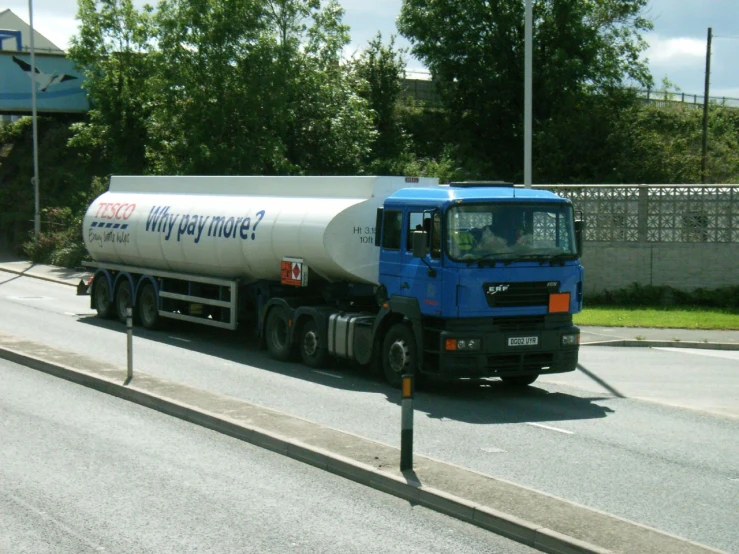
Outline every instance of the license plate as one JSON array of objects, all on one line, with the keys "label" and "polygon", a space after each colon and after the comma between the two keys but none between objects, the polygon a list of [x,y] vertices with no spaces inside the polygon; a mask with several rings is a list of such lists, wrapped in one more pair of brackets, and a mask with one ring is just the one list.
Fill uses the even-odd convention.
[{"label": "license plate", "polygon": [[508,338],[508,346],[531,346],[538,345],[538,336],[531,336],[529,337],[512,337]]}]

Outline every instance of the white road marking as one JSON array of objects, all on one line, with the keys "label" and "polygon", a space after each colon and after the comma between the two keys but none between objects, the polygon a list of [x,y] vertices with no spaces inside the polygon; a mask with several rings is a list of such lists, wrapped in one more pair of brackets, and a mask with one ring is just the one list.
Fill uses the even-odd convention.
[{"label": "white road marking", "polygon": [[482,448],[483,451],[490,453],[503,453],[507,452],[505,450],[493,447],[488,447],[490,448]]},{"label": "white road marking", "polygon": [[739,351],[733,350],[724,350],[702,349],[682,348],[658,347],[654,350],[660,350],[674,352],[682,354],[690,354],[713,357],[735,360],[739,360]]},{"label": "white road marking", "polygon": [[94,550],[101,552],[105,550],[105,547],[90,540],[87,537],[76,531],[61,521],[14,495],[10,494],[8,496],[11,500],[24,507],[25,509],[38,515],[43,519],[51,523],[61,530],[74,537],[78,540]]},{"label": "white road marking", "polygon": [[179,337],[174,336],[170,336],[171,339],[189,343],[193,341],[189,340],[191,339],[187,339]]},{"label": "white road marking", "polygon": [[313,372],[319,374],[335,378],[339,379],[343,379],[343,376],[330,373],[318,370],[313,370]]},{"label": "white road marking", "polygon": [[554,427],[537,423],[527,422],[525,424],[541,428],[558,432],[566,434],[571,434],[569,435],[575,434],[574,432]]}]

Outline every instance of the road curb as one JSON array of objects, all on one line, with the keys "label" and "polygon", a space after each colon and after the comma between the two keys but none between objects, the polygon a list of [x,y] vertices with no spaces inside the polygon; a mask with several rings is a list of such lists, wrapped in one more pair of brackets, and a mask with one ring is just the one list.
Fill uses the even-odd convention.
[{"label": "road curb", "polygon": [[254,427],[250,428],[217,415],[180,403],[159,395],[137,389],[135,385],[126,385],[0,345],[0,357],[7,360],[152,409],[292,458],[386,493],[418,504],[548,553],[557,554],[581,553],[586,554],[610,554],[612,551],[551,530],[514,516],[483,506],[434,488],[423,486],[407,471],[405,479],[326,450],[321,449]]},{"label": "road curb", "polygon": [[651,340],[620,339],[614,340],[581,343],[581,347],[590,346],[634,347],[686,348],[735,351],[739,349],[739,344],[729,343],[701,342],[675,341]]}]

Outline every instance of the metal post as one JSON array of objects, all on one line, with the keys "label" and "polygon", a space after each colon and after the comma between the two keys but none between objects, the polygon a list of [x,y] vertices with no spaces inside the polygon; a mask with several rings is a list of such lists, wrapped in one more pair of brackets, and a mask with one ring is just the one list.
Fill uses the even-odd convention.
[{"label": "metal post", "polygon": [[35,206],[34,217],[34,231],[35,241],[37,245],[40,237],[40,213],[39,190],[38,146],[37,114],[36,95],[36,79],[35,50],[33,16],[33,7],[32,0],[29,1],[30,50],[31,61],[32,99],[32,123],[33,145],[33,153],[34,175],[32,179],[32,183],[34,187],[34,202]]},{"label": "metal post", "polygon": [[711,43],[712,39],[712,28],[708,27],[707,38],[706,64],[705,75],[704,98],[703,120],[702,139],[701,177],[701,183],[705,185],[706,179],[707,153],[708,142],[707,140],[708,130],[708,119],[710,72]]},{"label": "metal post", "polygon": [[401,432],[401,444],[400,471],[412,470],[413,464],[413,408],[414,378],[412,374],[404,374],[402,377],[402,409]]},{"label": "metal post", "polygon": [[524,103],[524,184],[525,188],[531,188],[532,182],[532,69],[533,63],[532,50],[533,46],[532,15],[533,10],[532,5],[532,0],[526,0],[525,11],[525,70]]},{"label": "metal post", "polygon": [[127,343],[127,382],[131,380],[133,376],[133,362],[132,364],[133,352],[132,344],[133,334],[132,309],[130,306],[126,308]]}]

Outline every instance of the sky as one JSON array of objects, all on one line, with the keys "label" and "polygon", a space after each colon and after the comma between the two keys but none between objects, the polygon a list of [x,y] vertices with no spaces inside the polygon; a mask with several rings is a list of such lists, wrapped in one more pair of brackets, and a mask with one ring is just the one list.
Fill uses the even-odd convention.
[{"label": "sky", "polygon": [[[712,28],[710,96],[739,99],[739,2],[735,0],[650,0],[644,15],[654,23],[653,31],[644,35],[649,47],[645,54],[656,85],[660,85],[665,77],[686,95],[703,95],[706,63],[707,29]],[[358,52],[380,31],[385,41],[392,35],[397,35],[396,46],[410,46],[399,34],[395,24],[403,0],[338,0],[345,10],[344,22],[350,26],[352,42],[346,53]],[[77,5],[76,0],[33,0],[34,28],[62,49],[66,50],[70,39],[77,31],[76,15]],[[29,22],[28,0],[7,0],[0,7],[0,11],[8,7],[24,21]],[[409,56],[407,60],[408,78],[424,78],[424,68],[420,62]],[[144,5],[142,0],[134,0],[136,6]]]}]

